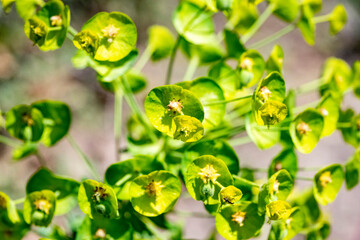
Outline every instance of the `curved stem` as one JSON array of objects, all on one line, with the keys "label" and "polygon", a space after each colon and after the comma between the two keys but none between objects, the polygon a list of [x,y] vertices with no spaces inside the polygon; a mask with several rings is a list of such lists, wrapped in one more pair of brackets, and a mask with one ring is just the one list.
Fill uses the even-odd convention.
[{"label": "curved stem", "polygon": [[220,104],[224,104],[237,101],[249,98],[250,98],[254,95],[250,94],[252,95],[248,95],[241,97],[228,100],[214,101],[215,102],[204,103],[203,106],[208,106]]},{"label": "curved stem", "polygon": [[274,5],[272,4],[270,4],[251,27],[247,33],[241,37],[241,41],[245,44],[259,29],[269,17],[270,17],[274,10]]},{"label": "curved stem", "polygon": [[317,16],[312,19],[315,24],[324,22],[328,22],[330,19],[331,18],[331,14],[327,14],[322,16]]},{"label": "curved stem", "polygon": [[193,57],[192,57],[190,61],[183,80],[186,81],[187,81],[191,80],[198,66],[199,62],[199,58],[195,56]]},{"label": "curved stem", "polygon": [[257,184],[253,182],[246,179],[240,177],[236,175],[232,175],[233,178],[243,181],[245,181],[250,185],[257,188],[259,188],[261,187]]},{"label": "curved stem", "polygon": [[313,178],[307,177],[296,176],[295,179],[297,180],[312,181],[313,181]]},{"label": "curved stem", "polygon": [[134,69],[138,70],[139,72],[142,71],[142,70],[149,60],[151,58],[152,52],[151,48],[148,46],[150,45],[148,45],[141,56],[137,62],[134,67]]},{"label": "curved stem", "polygon": [[123,92],[121,88],[118,86],[115,90],[114,110],[114,127],[115,147],[115,160],[117,161],[121,160],[121,152],[117,150],[120,148],[121,143],[122,123],[122,110],[123,96]]},{"label": "curved stem", "polygon": [[220,187],[221,189],[225,188],[222,184],[217,181],[216,180],[214,184]]},{"label": "curved stem", "polygon": [[15,148],[20,146],[21,144],[14,140],[10,138],[3,135],[0,135],[0,143],[2,143],[11,147]]},{"label": "curved stem", "polygon": [[73,36],[77,35],[78,33],[73,27],[69,25],[68,29],[68,33],[69,33]]},{"label": "curved stem", "polygon": [[252,139],[248,136],[244,136],[246,137],[235,138],[237,139],[232,139],[228,140],[228,144],[229,144],[234,147],[234,146],[238,146],[243,145],[249,143],[253,142],[252,141]]},{"label": "curved stem", "polygon": [[13,203],[16,205],[20,204],[24,202],[26,198],[24,197],[22,198],[18,198],[20,199],[13,200]]},{"label": "curved stem", "polygon": [[295,24],[291,24],[278,31],[268,37],[261,40],[255,43],[250,45],[249,48],[250,49],[255,49],[260,48],[278,39],[283,36],[292,31],[296,28],[296,26]]},{"label": "curved stem", "polygon": [[319,78],[303,84],[297,88],[294,89],[296,94],[305,94],[313,91],[323,87],[326,84],[324,83],[322,78]]},{"label": "curved stem", "polygon": [[171,77],[173,69],[174,62],[177,50],[179,46],[180,42],[180,36],[178,35],[177,39],[171,53],[170,59],[168,67],[166,76],[165,85],[169,85],[171,80]]}]

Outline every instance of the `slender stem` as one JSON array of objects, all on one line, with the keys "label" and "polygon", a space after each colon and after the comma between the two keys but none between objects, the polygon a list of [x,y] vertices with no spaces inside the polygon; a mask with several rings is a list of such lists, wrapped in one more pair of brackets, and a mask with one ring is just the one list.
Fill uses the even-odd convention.
[{"label": "slender stem", "polygon": [[115,160],[117,161],[121,160],[121,152],[117,150],[119,150],[121,144],[122,124],[122,113],[123,93],[122,88],[118,87],[115,89],[115,93],[114,112],[114,127],[115,147]]},{"label": "slender stem", "polygon": [[242,100],[249,98],[250,98],[254,95],[250,94],[252,95],[248,95],[232,99],[228,100],[223,100],[211,102],[203,104],[203,106],[208,106],[220,104],[224,104],[237,101]]},{"label": "slender stem", "polygon": [[81,157],[81,158],[88,167],[94,178],[100,180],[100,177],[91,161],[80,148],[74,139],[69,133],[67,136],[68,141],[74,149]]},{"label": "slender stem", "polygon": [[328,22],[330,19],[332,15],[330,14],[325,14],[327,15],[313,17],[313,19],[312,19],[315,24],[324,22]]},{"label": "slender stem", "polygon": [[197,56],[193,56],[195,57],[192,57],[190,61],[183,80],[191,80],[198,66],[199,62],[199,58]]},{"label": "slender stem", "polygon": [[48,28],[48,30],[49,32],[54,31],[58,31],[62,29],[62,27],[60,26],[58,27],[52,27]]},{"label": "slender stem", "polygon": [[69,33],[73,36],[77,35],[79,33],[71,26],[69,26],[68,29],[68,33]]},{"label": "slender stem", "polygon": [[173,211],[176,215],[184,217],[188,217],[205,218],[213,218],[213,216],[207,213],[197,212],[191,212],[180,210],[175,210]]},{"label": "slender stem", "polygon": [[141,56],[137,62],[134,67],[134,69],[138,70],[139,72],[142,71],[142,70],[147,63],[151,57],[152,54],[152,50],[150,46],[148,45]]},{"label": "slender stem", "polygon": [[313,178],[307,177],[296,176],[295,179],[297,180],[312,181],[313,181]]},{"label": "slender stem", "polygon": [[261,187],[257,184],[253,182],[246,179],[240,177],[236,175],[232,175],[233,177],[233,178],[243,181],[245,181],[254,187],[259,188]]},{"label": "slender stem", "polygon": [[0,143],[2,143],[11,147],[15,148],[20,146],[21,144],[14,140],[10,138],[3,135],[0,135]]},{"label": "slender stem", "polygon": [[66,36],[70,41],[73,41],[74,37],[73,35],[72,35],[68,32]]},{"label": "slender stem", "polygon": [[165,85],[169,85],[170,84],[173,68],[175,58],[177,50],[179,46],[180,42],[180,36],[178,36],[174,46],[172,50],[168,67],[166,77]]},{"label": "slender stem", "polygon": [[20,204],[24,202],[26,198],[24,197],[22,198],[18,198],[20,199],[13,200],[13,203],[16,205]]},{"label": "slender stem", "polygon": [[313,108],[317,106],[321,100],[322,99],[319,99],[313,102],[310,102],[310,103],[295,107],[293,110],[293,111],[295,114],[300,113],[305,110],[309,108]]},{"label": "slender stem", "polygon": [[252,139],[248,136],[244,136],[246,137],[242,137],[234,139],[229,140],[228,143],[229,144],[232,146],[238,146],[250,143],[252,142]]},{"label": "slender stem", "polygon": [[347,128],[351,128],[353,125],[353,123],[349,122],[339,122],[338,121],[337,126],[338,129]]},{"label": "slender stem", "polygon": [[313,80],[309,82],[305,83],[298,87],[299,88],[294,89],[296,94],[305,94],[313,91],[323,87],[325,84],[322,79],[323,78],[318,78],[320,79]]},{"label": "slender stem", "polygon": [[283,36],[292,31],[296,28],[296,26],[295,24],[291,24],[278,31],[268,37],[261,40],[255,43],[250,45],[249,48],[250,49],[255,49],[260,48],[278,39]]},{"label": "slender stem", "polygon": [[318,171],[322,168],[320,167],[302,167],[298,168],[298,171]]},{"label": "slender stem", "polygon": [[267,8],[265,10],[251,27],[247,33],[241,38],[242,43],[244,43],[244,44],[255,34],[264,23],[271,15],[274,10],[274,4],[269,4]]},{"label": "slender stem", "polygon": [[219,186],[221,189],[225,188],[222,184],[217,181],[215,181],[215,185]]}]

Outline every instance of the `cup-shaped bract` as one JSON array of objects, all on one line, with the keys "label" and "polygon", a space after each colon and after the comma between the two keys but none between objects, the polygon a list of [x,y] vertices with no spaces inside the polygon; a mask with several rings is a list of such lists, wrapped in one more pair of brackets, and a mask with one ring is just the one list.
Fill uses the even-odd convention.
[{"label": "cup-shaped bract", "polygon": [[200,44],[209,43],[215,41],[214,26],[212,19],[212,13],[204,11],[205,10],[193,3],[186,1],[181,1],[178,7],[175,11],[173,15],[172,20],[174,26],[179,35],[183,37],[188,41],[195,44]]},{"label": "cup-shaped bract", "polygon": [[229,186],[222,189],[219,194],[220,194],[219,197],[222,205],[230,204],[234,204],[240,201],[240,200],[242,196],[243,195],[241,190],[234,186]]},{"label": "cup-shaped bract", "polygon": [[180,140],[184,142],[194,142],[199,140],[203,137],[204,133],[204,128],[201,122],[196,118],[189,116],[184,115],[180,115],[175,117],[174,116],[173,122],[174,120],[175,130],[173,135],[174,139],[176,139]]},{"label": "cup-shaped bract", "polygon": [[349,190],[355,187],[359,183],[360,171],[360,152],[358,149],[350,158],[345,164],[345,181],[347,189]]},{"label": "cup-shaped bract", "polygon": [[329,20],[330,28],[330,33],[333,35],[335,35],[339,33],[344,27],[347,22],[347,14],[344,6],[340,4],[336,6],[331,13],[331,16]]},{"label": "cup-shaped bract", "polygon": [[184,151],[184,156],[181,161],[181,169],[184,175],[186,173],[188,164],[189,164],[194,160],[199,157],[205,155],[211,155],[221,160],[225,163],[229,170],[231,174],[237,175],[240,169],[239,164],[239,160],[234,150],[228,143],[221,139],[215,139],[213,140],[201,141],[197,143],[191,145]]},{"label": "cup-shaped bract", "polygon": [[229,205],[223,208],[216,216],[216,228],[220,235],[226,239],[231,240],[248,239],[255,236],[260,230],[264,223],[265,219],[264,215],[259,215],[257,209],[257,204],[250,202],[245,201],[238,204],[233,205]]},{"label": "cup-shaped bract", "polygon": [[37,191],[27,194],[24,204],[24,218],[25,222],[29,224],[33,224],[37,226],[42,226],[47,227],[51,222],[55,212],[56,206],[56,197],[55,193],[49,190],[43,190],[41,191]]},{"label": "cup-shaped bract", "polygon": [[13,224],[20,222],[20,218],[17,211],[15,203],[10,199],[8,195],[2,192],[0,192],[0,217],[1,221],[6,223]]},{"label": "cup-shaped bract", "polygon": [[360,114],[356,115],[352,109],[348,109],[344,111],[340,111],[339,122],[338,120],[338,125],[340,128],[344,141],[349,144],[356,148],[357,147],[359,146],[360,141],[360,137],[359,133],[360,129]]},{"label": "cup-shaped bract", "polygon": [[239,88],[243,86],[250,87],[254,85],[260,80],[264,73],[266,64],[263,58],[259,52],[251,49],[252,50],[248,50],[242,54],[239,60],[238,69],[240,78],[239,81],[238,86]]},{"label": "cup-shaped bract", "polygon": [[119,12],[100,12],[95,15],[84,24],[81,30],[74,39],[75,45],[77,47],[88,52],[95,60],[102,61],[116,62],[127,56],[135,47],[137,40],[137,30],[135,24],[126,14]]},{"label": "cup-shaped bract", "polygon": [[255,3],[251,2],[247,0],[237,0],[233,2],[232,10],[228,16],[228,20],[234,28],[234,30],[240,34],[245,34],[253,25],[257,19],[258,17],[258,11]]},{"label": "cup-shaped bract", "polygon": [[322,221],[316,225],[314,229],[313,229],[307,233],[306,239],[310,240],[315,239],[323,240],[327,239],[330,234],[331,230],[330,225],[327,221]]},{"label": "cup-shaped bract", "polygon": [[129,188],[130,190],[131,181],[137,177],[142,174],[148,174],[156,170],[164,169],[163,168],[162,164],[152,157],[144,155],[138,155],[133,158],[110,165],[107,169],[105,173],[105,179],[106,183],[110,185],[114,190],[118,199],[123,200],[130,200],[130,195]]},{"label": "cup-shaped bract", "polygon": [[20,17],[26,20],[30,18],[36,14],[38,8],[44,6],[45,4],[44,0],[16,0],[16,9]]},{"label": "cup-shaped bract", "polygon": [[298,115],[291,123],[289,128],[291,138],[297,150],[302,153],[307,154],[311,152],[316,146],[320,138],[323,131],[324,125],[324,119],[322,115],[317,111],[313,109],[308,109]]},{"label": "cup-shaped bract", "polygon": [[239,59],[242,53],[246,51],[246,49],[238,35],[234,30],[224,29],[224,40],[227,52],[228,57],[231,58]]},{"label": "cup-shaped bract", "polygon": [[146,216],[153,217],[169,211],[172,209],[180,195],[181,191],[181,185],[180,181],[177,176],[167,171],[161,170],[159,171],[154,171],[147,175],[139,176],[132,181],[129,191],[130,191],[131,198],[130,200],[135,210],[141,214]]},{"label": "cup-shaped bract", "polygon": [[67,178],[54,175],[49,169],[44,168],[40,168],[37,172],[32,175],[28,181],[26,187],[26,193],[29,194],[33,192],[44,190],[50,190],[55,193],[58,194],[57,197],[55,215],[61,215],[69,212],[72,208],[76,206],[77,202],[77,195],[80,183],[74,180]]},{"label": "cup-shaped bract", "polygon": [[283,62],[284,57],[284,53],[281,47],[281,46],[276,44],[273,48],[269,57],[267,61],[266,62],[266,71],[269,73],[276,71],[280,73],[282,72]]},{"label": "cup-shaped bract", "polygon": [[105,184],[90,179],[82,182],[79,189],[78,196],[78,201],[80,209],[87,215],[92,219],[101,219],[106,218],[111,219],[119,217],[118,210],[118,204],[116,196],[113,189],[109,186]]},{"label": "cup-shaped bract", "polygon": [[224,104],[215,103],[217,104],[211,104],[212,102],[216,102],[225,100],[223,91],[219,85],[213,80],[209,78],[205,77],[201,77],[196,79],[188,84],[184,84],[183,88],[189,90],[199,99],[202,104],[204,108],[204,119],[203,124],[205,129],[213,128],[219,125],[223,120],[225,114],[226,106],[225,102]]},{"label": "cup-shaped bract", "polygon": [[338,164],[333,164],[326,167],[317,172],[314,178],[314,195],[317,202],[322,205],[326,205],[334,201],[337,195],[340,190],[345,178],[344,170],[342,165]]},{"label": "cup-shaped bract", "polygon": [[300,30],[305,41],[310,45],[314,45],[315,43],[315,33],[316,25],[313,20],[313,16],[314,14],[310,6],[311,5],[302,5],[301,10],[301,16],[298,22],[297,21],[297,26]]},{"label": "cup-shaped bract", "polygon": [[38,141],[41,139],[44,129],[43,116],[41,112],[37,109],[30,106],[24,105],[17,105],[8,111],[6,115],[6,128],[10,135],[21,140],[26,141],[34,141],[32,142]]},{"label": "cup-shaped bract", "polygon": [[149,28],[148,33],[149,35],[148,46],[151,56],[151,60],[154,61],[158,61],[165,58],[170,55],[171,52],[175,45],[175,39],[173,35],[168,28],[158,25],[154,25]]},{"label": "cup-shaped bract", "polygon": [[324,121],[324,125],[321,137],[329,136],[330,135],[335,131],[337,127],[337,123],[339,118],[339,114],[340,108],[338,101],[333,97],[331,93],[322,98],[321,102],[315,107],[318,111],[323,117]]},{"label": "cup-shaped bract", "polygon": [[294,179],[298,170],[297,161],[297,157],[294,150],[291,148],[287,149],[285,149],[278,154],[278,155],[274,157],[269,167],[268,174],[269,178],[274,174],[282,169],[283,169],[287,170],[291,177]]},{"label": "cup-shaped bract", "polygon": [[299,2],[296,0],[268,0],[270,4],[273,4],[273,11],[274,15],[287,22],[292,22],[298,16],[299,8]]},{"label": "cup-shaped bract", "polygon": [[283,240],[290,240],[302,230],[305,224],[306,218],[305,220],[305,216],[302,210],[302,208],[296,207],[295,207],[291,209],[291,213],[289,217],[285,220],[286,235]]},{"label": "cup-shaped bract", "polygon": [[225,163],[221,160],[213,156],[209,155],[203,155],[196,159],[191,163],[187,167],[187,171],[185,175],[185,181],[186,187],[189,193],[195,200],[199,200],[203,202],[208,205],[215,204],[219,203],[219,193],[221,189],[216,182],[220,183],[224,187],[228,186],[233,185],[233,179]]},{"label": "cup-shaped bract", "polygon": [[270,202],[266,207],[266,213],[270,220],[281,220],[288,219],[291,213],[291,206],[288,202],[280,200],[278,200],[276,201]]},{"label": "cup-shaped bract", "polygon": [[70,12],[69,7],[64,5],[62,1],[58,0],[50,0],[33,16],[27,20],[25,20],[25,25],[24,27],[25,33],[30,40],[31,40],[43,51],[55,50],[61,47],[65,41],[68,30],[70,23]]},{"label": "cup-shaped bract", "polygon": [[152,125],[158,130],[172,137],[174,136],[177,126],[175,125],[174,118],[180,115],[185,115],[197,118],[201,123],[204,118],[204,112],[203,107],[201,103],[197,97],[190,91],[182,88],[182,87],[174,85],[166,85],[164,86],[157,87],[151,90],[145,100],[145,112]]},{"label": "cup-shaped bract", "polygon": [[31,107],[37,109],[42,113],[44,126],[44,130],[41,139],[42,143],[47,146],[51,146],[55,144],[65,136],[68,132],[70,127],[71,121],[71,114],[69,106],[63,102],[50,100],[45,100],[41,101],[34,102]]}]

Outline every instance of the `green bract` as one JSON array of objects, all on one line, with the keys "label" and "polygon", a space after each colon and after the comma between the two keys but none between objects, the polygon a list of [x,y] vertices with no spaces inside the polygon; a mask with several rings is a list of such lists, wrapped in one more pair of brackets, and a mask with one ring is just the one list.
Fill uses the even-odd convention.
[{"label": "green bract", "polygon": [[314,180],[314,195],[317,202],[322,205],[326,205],[334,201],[345,179],[343,167],[339,164],[333,164],[322,169],[315,175]]},{"label": "green bract", "polygon": [[234,186],[229,186],[222,189],[219,194],[220,194],[219,197],[222,205],[227,204],[234,204],[240,201],[241,198],[243,194],[242,195],[242,191]]},{"label": "green bract", "polygon": [[171,52],[174,47],[175,43],[175,39],[171,32],[165,27],[163,26],[158,25],[154,25],[149,29],[148,34],[149,32],[149,38],[148,47],[151,54],[151,60],[153,61],[157,61],[167,57]]},{"label": "green bract", "polygon": [[50,0],[32,17],[25,21],[25,26],[24,28],[26,36],[35,43],[34,44],[38,45],[40,49],[44,51],[55,50],[61,47],[65,40],[70,22],[70,12],[69,7],[64,5],[62,1],[58,0]]},{"label": "green bract", "polygon": [[352,81],[354,85],[354,93],[359,99],[360,97],[360,60],[358,60],[353,63],[352,71],[353,73]]},{"label": "green bract", "polygon": [[238,86],[243,86],[250,87],[256,84],[261,78],[262,77],[265,70],[265,62],[262,56],[255,50],[248,50],[242,54],[239,61],[238,69],[240,78],[240,82]]},{"label": "green bract", "polygon": [[358,149],[353,156],[346,162],[345,167],[345,180],[347,189],[349,189],[349,190],[353,188],[359,183],[360,169],[360,152]]},{"label": "green bract", "polygon": [[330,26],[330,33],[333,35],[335,35],[339,33],[343,28],[347,21],[347,16],[345,8],[343,5],[337,5],[333,10],[331,13],[331,16],[329,20]]},{"label": "green bract", "polygon": [[253,24],[254,24],[258,17],[258,12],[255,4],[252,3],[247,0],[235,0],[231,11],[228,17],[231,24],[234,28],[234,30],[240,34],[245,34]]},{"label": "green bract", "polygon": [[19,15],[25,20],[26,20],[32,17],[36,12],[38,7],[41,7],[45,5],[45,2],[42,0],[16,0],[16,9]]},{"label": "green bract", "polygon": [[9,198],[9,196],[2,192],[0,192],[0,218],[1,222],[13,224],[20,222],[20,218],[17,211],[15,203]]},{"label": "green bract", "polygon": [[28,142],[24,142],[21,146],[14,148],[12,154],[12,158],[15,160],[19,160],[26,157],[37,153],[38,151],[38,144],[36,143]]},{"label": "green bract", "polygon": [[74,45],[78,48],[87,51],[89,55],[94,57],[94,60],[115,62],[120,60],[127,56],[135,47],[137,39],[137,32],[136,27],[132,20],[125,14],[120,12],[113,12],[109,13],[105,12],[98,13],[85,23],[80,32],[74,37]]},{"label": "green bract", "polygon": [[41,139],[42,143],[47,146],[51,146],[55,144],[62,138],[67,134],[70,127],[71,121],[71,115],[70,108],[64,103],[58,101],[44,100],[42,101],[34,102],[31,107],[38,109],[42,113],[44,126],[44,130]]},{"label": "green bract", "polygon": [[78,194],[78,201],[80,209],[92,219],[115,218],[119,217],[118,216],[118,204],[116,196],[113,189],[109,186],[105,184],[98,182],[94,180],[86,180],[81,183]]},{"label": "green bract", "polygon": [[170,210],[175,204],[180,195],[181,191],[181,185],[180,181],[176,176],[171,173],[167,171],[154,171],[147,175],[143,175],[138,177],[133,180],[131,184],[129,189],[131,197],[131,202],[135,210],[141,214],[147,216],[157,216],[161,214]]},{"label": "green bract", "polygon": [[203,137],[204,132],[204,128],[200,121],[196,118],[189,116],[184,115],[180,115],[173,118],[175,129],[173,136],[175,140],[176,139],[180,140],[184,142],[193,142],[197,141]]},{"label": "green bract", "polygon": [[208,74],[210,78],[211,78],[217,82],[222,89],[224,95],[226,99],[232,99],[235,95],[237,91],[236,90],[237,83],[239,78],[238,72],[233,69],[228,65],[224,62],[221,62],[214,64],[210,69]]},{"label": "green bract", "polygon": [[352,109],[347,109],[345,112],[341,111],[339,117],[338,126],[342,126],[340,128],[344,141],[351,145],[355,147],[358,147],[360,142],[360,136],[358,132],[359,132],[360,126],[360,114],[356,115]]},{"label": "green bract", "polygon": [[288,219],[291,213],[291,208],[290,204],[285,201],[280,200],[269,203],[266,207],[266,213],[270,220],[277,220]]},{"label": "green bract", "polygon": [[9,110],[6,115],[6,128],[10,135],[21,140],[26,141],[39,141],[42,136],[44,130],[43,117],[42,113],[38,109],[25,105],[18,105]]},{"label": "green bract", "polygon": [[37,191],[45,190],[46,189],[51,191],[57,194],[57,198],[56,205],[55,215],[61,215],[66,213],[70,211],[77,203],[77,195],[80,184],[77,181],[67,178],[56,176],[49,170],[45,168],[41,168],[29,179],[26,186],[26,190],[27,194]]},{"label": "green bract", "polygon": [[286,117],[288,112],[286,106],[283,102],[285,98],[286,91],[284,79],[282,77],[278,72],[272,72],[265,78],[259,83],[253,95],[253,114],[255,115],[255,119],[258,125],[274,125],[282,121]]},{"label": "green bract", "polygon": [[[221,59],[223,55],[223,51],[220,44],[216,42],[214,42],[203,44],[198,44],[196,45],[191,43],[187,41],[183,38],[181,38],[180,41],[180,45],[181,49],[186,56],[191,60],[189,61],[196,63],[196,65],[207,64],[214,62],[215,62]],[[189,79],[184,79],[187,80],[191,80]]]},{"label": "green bract", "polygon": [[298,169],[297,162],[297,157],[293,149],[284,149],[284,150],[280,152],[277,156],[275,156],[271,163],[269,167],[268,174],[269,178],[274,174],[282,169],[283,169],[287,170],[291,177],[294,179],[296,175]]},{"label": "green bract", "polygon": [[37,226],[43,226],[47,227],[51,223],[56,207],[56,197],[53,191],[47,190],[41,190],[43,191],[38,191],[27,194],[26,199],[24,203],[24,220],[29,224],[33,224]]},{"label": "green bract", "polygon": [[219,233],[225,238],[229,240],[248,239],[256,235],[263,225],[265,220],[264,215],[259,215],[257,209],[257,204],[249,202],[244,201],[239,204],[231,205],[227,206],[220,211],[216,216],[216,228]]},{"label": "green bract", "polygon": [[3,11],[6,13],[10,13],[12,7],[15,1],[16,0],[1,0],[2,8],[3,6]]},{"label": "green bract", "polygon": [[204,118],[204,111],[202,106],[200,102],[196,96],[191,92],[179,86],[171,85],[167,85],[163,86],[157,87],[151,90],[145,100],[145,112],[151,123],[155,128],[161,132],[163,132],[172,137],[174,137],[175,132],[177,127],[173,119],[177,116],[185,115],[196,118],[201,122]]},{"label": "green bract", "polygon": [[326,96],[325,96],[317,106],[316,108],[323,117],[324,121],[324,125],[321,137],[329,136],[330,135],[336,130],[337,124],[339,118],[339,114],[340,108],[336,99],[330,94]]},{"label": "green bract", "polygon": [[284,55],[283,51],[280,45],[275,45],[273,48],[271,53],[266,63],[266,69],[268,73],[270,73],[274,71],[276,71],[280,73],[282,72],[283,63]]},{"label": "green bract", "polygon": [[185,181],[187,189],[189,193],[195,200],[199,200],[204,201],[205,205],[214,204],[220,203],[218,197],[221,189],[216,183],[217,182],[226,187],[226,186],[233,185],[233,180],[231,175],[225,163],[221,160],[210,155],[205,155],[195,159],[195,160],[187,166],[187,171],[185,175]]},{"label": "green bract", "polygon": [[245,52],[246,51],[245,47],[241,41],[241,40],[236,32],[228,29],[224,29],[224,39],[228,57],[238,59],[240,59],[241,54]]},{"label": "green bract", "polygon": [[299,4],[297,0],[268,0],[270,4],[273,4],[274,10],[274,14],[281,19],[287,22],[292,22],[298,16],[299,8]]},{"label": "green bract", "polygon": [[324,126],[324,119],[322,115],[317,111],[312,109],[308,109],[301,113],[291,122],[289,131],[290,131],[291,138],[293,142],[297,149],[302,153],[306,154],[311,152],[315,147],[320,139]]},{"label": "green bract", "polygon": [[172,20],[174,26],[178,33],[188,41],[195,44],[200,44],[207,43],[215,41],[214,27],[212,19],[212,13],[203,11],[202,8],[192,3],[185,1],[181,1],[178,7],[175,11]]},{"label": "green bract", "polygon": [[313,12],[316,13],[320,11],[321,11],[322,5],[322,0],[304,0],[303,2],[302,0],[302,5],[308,5]]},{"label": "green bract", "polygon": [[315,226],[307,235],[307,240],[323,240],[327,239],[330,234],[330,225],[328,222],[324,221]]},{"label": "green bract", "polygon": [[315,32],[316,26],[313,20],[313,13],[310,6],[308,5],[302,5],[301,10],[301,15],[300,19],[297,23],[297,26],[300,30],[306,42],[310,45],[314,45],[315,41]]}]

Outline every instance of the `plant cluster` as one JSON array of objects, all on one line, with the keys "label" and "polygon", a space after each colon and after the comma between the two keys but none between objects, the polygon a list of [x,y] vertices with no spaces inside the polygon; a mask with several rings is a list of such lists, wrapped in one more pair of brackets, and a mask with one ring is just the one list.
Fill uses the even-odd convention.
[{"label": "plant cluster", "polygon": [[[288,91],[282,73],[284,53],[280,45],[275,45],[267,61],[256,49],[274,41],[292,30],[299,29],[307,43],[314,44],[316,24],[328,21],[332,35],[341,31],[347,19],[344,7],[338,4],[330,14],[316,16],[323,6],[320,0],[181,0],[175,10],[172,20],[177,36],[164,26],[152,26],[149,30],[148,44],[140,58],[136,48],[137,32],[135,24],[126,14],[119,12],[100,12],[87,21],[79,32],[70,26],[70,9],[61,0],[2,0],[3,9],[7,14],[15,3],[19,15],[24,21],[24,32],[35,46],[44,51],[59,49],[68,37],[78,50],[72,60],[74,67],[81,69],[89,67],[96,71],[98,84],[114,94],[114,130],[117,160],[124,151],[133,156],[129,159],[117,162],[108,167],[103,179],[69,133],[72,112],[66,103],[52,100],[44,100],[25,105],[17,105],[1,114],[0,126],[5,128],[9,137],[1,134],[0,141],[13,148],[13,157],[16,161],[35,154],[43,165],[38,146],[54,147],[65,136],[88,166],[94,177],[79,182],[71,178],[59,176],[43,166],[31,176],[26,185],[26,197],[14,201],[6,193],[0,192],[0,239],[20,239],[31,230],[48,239],[182,239],[182,224],[166,220],[166,213],[185,214],[172,209],[180,196],[189,196],[198,201],[202,201],[207,212],[215,218],[217,232],[227,239],[248,239],[260,235],[266,219],[271,226],[268,239],[290,239],[301,232],[310,240],[326,239],[330,232],[330,224],[319,207],[334,201],[344,181],[349,191],[359,183],[360,156],[357,150],[345,165],[336,163],[316,170],[312,188],[300,193],[293,193],[295,180],[300,178],[296,150],[302,154],[309,154],[321,139],[330,135],[338,129],[346,142],[357,148],[360,142],[360,117],[351,109],[343,110],[341,106],[343,95],[351,91],[360,98],[360,62],[356,61],[351,68],[345,61],[335,58],[326,59],[320,78]],[[238,157],[232,147],[252,141],[260,149],[267,149],[279,143],[284,148],[271,162],[267,170],[269,179],[262,181],[253,177],[256,169],[240,168]],[[133,95],[145,89],[146,77],[140,72],[148,60],[157,62],[170,57],[165,84],[154,88],[147,95],[144,104],[145,114]],[[262,40],[251,45],[246,44],[271,14],[288,23],[285,28]],[[171,84],[171,75],[176,54],[179,49],[190,61],[183,82]],[[126,149],[120,149],[123,98],[134,114],[127,120]],[[319,91],[320,99],[305,106],[296,106],[296,97],[311,91]],[[69,214],[70,229],[65,230],[52,223],[54,216]],[[223,14],[228,21],[222,30],[216,35],[212,18],[216,14]],[[198,66],[208,66],[208,75],[191,80]],[[70,217],[77,204],[85,215],[80,222]],[[260,15],[258,9],[260,3],[268,6]],[[248,137],[235,138],[241,132],[246,132]],[[186,187],[186,191],[182,190],[182,182]],[[22,209],[15,206],[23,203]]]}]

